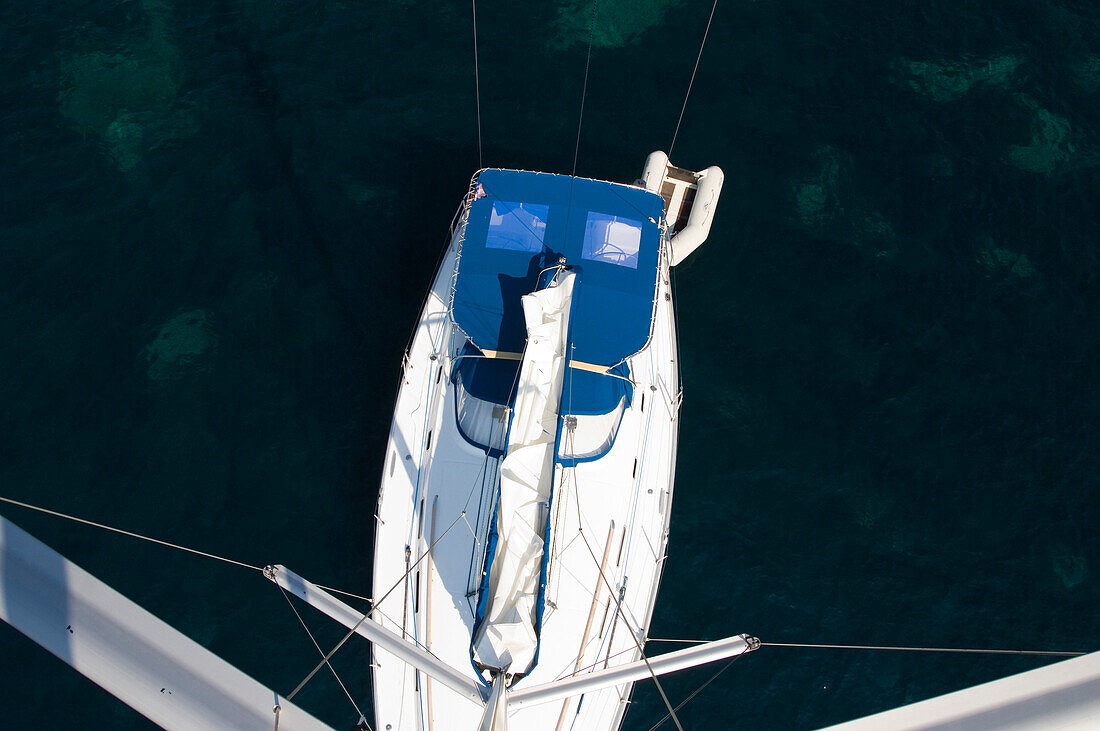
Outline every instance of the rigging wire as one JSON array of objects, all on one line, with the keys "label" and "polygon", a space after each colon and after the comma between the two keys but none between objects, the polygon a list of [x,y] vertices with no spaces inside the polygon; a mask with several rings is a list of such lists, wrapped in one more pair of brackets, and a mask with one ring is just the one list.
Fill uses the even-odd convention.
[{"label": "rigging wire", "polygon": [[[319,645],[284,588],[276,582],[276,584],[300,623],[312,643],[319,653],[323,656],[324,652]],[[356,712],[360,719],[360,723],[366,723],[366,718],[347,689],[344,683],[331,664],[326,660],[327,665]],[[367,728],[371,729],[368,723]]]},{"label": "rigging wire", "polygon": [[[955,653],[1075,657],[1087,654],[1086,652],[1021,650],[1009,649],[945,648],[888,646],[812,644],[804,643],[782,643],[760,642],[760,646],[830,649],[851,649]],[[737,660],[744,655],[737,655],[730,659],[727,663],[676,706],[674,710],[679,710],[694,698],[723,673]],[[647,638],[647,642],[667,642],[691,644],[702,644],[711,640]],[[671,717],[667,714],[648,730],[655,731]]]},{"label": "rigging wire", "polygon": [[[419,557],[408,565],[403,575],[382,595],[381,599],[369,599],[345,592],[340,592],[366,601],[372,606],[345,635],[313,670],[304,678],[290,695],[288,700],[300,691],[331,658],[357,631],[360,625],[376,612],[382,614],[379,606],[406,580],[425,558],[431,555],[434,548],[462,519],[469,528],[469,522],[466,517],[474,492],[478,485],[483,485],[483,477],[490,461],[490,452],[486,451],[486,456],[477,475],[472,482],[461,512],[452,522]],[[511,396],[511,391],[515,389],[519,378],[518,367],[510,389],[509,400]],[[413,637],[414,643],[421,644]]]},{"label": "rigging wire", "polygon": [[[600,574],[603,581],[616,605],[618,615],[622,620],[635,643],[642,659],[662,699],[665,704],[674,723],[679,731],[684,731],[683,727],[678,718],[656,674],[653,670],[645,653],[638,635],[630,625],[625,613],[622,609],[620,599],[616,597],[610,583],[601,567]],[[589,543],[582,533],[585,544],[594,561],[597,560]]]},{"label": "rigging wire", "polygon": [[482,145],[481,116],[480,107],[480,88],[479,71],[476,10],[476,0],[472,0],[473,35],[475,70],[475,87],[477,118],[478,144],[478,151],[479,169],[483,168]]},{"label": "rigging wire", "polygon": [[[601,578],[616,606],[616,617],[621,618],[635,644],[639,654],[649,673],[678,731],[684,731],[672,705],[665,692],[644,651],[643,646],[638,634],[631,625],[622,606],[621,598],[615,594],[614,590],[584,533],[578,489],[576,496],[576,500],[578,515],[579,533],[589,553],[596,565]],[[576,470],[574,465],[572,469],[574,482],[576,485]]]},{"label": "rigging wire", "polygon": [[264,568],[225,557],[125,530],[81,518],[9,498],[0,496],[0,501],[53,516],[113,532],[175,549],[257,571],[263,574]]},{"label": "rigging wire", "polygon": [[[345,635],[313,670],[305,677],[288,697],[288,700],[292,699],[351,637],[355,634],[360,625],[376,612],[382,613],[379,607],[411,574],[424,559],[431,554],[435,546],[462,520],[469,526],[466,514],[475,489],[482,482],[482,478],[489,461],[488,451],[477,476],[472,483],[461,512],[435,541],[414,561],[410,563],[405,572],[383,595],[381,599],[375,600],[366,600],[371,603],[371,607]],[[519,373],[518,368],[510,389],[516,389]]]},{"label": "rigging wire", "polygon": [[[721,668],[676,706],[674,710],[679,710],[693,699],[731,666],[736,661],[744,655],[735,655]],[[648,731],[655,731],[671,717],[667,714],[651,727]]]},{"label": "rigging wire", "polygon": [[[1072,657],[1085,655],[1087,652],[1047,651],[1004,649],[953,648],[853,645],[839,645],[796,643],[781,643],[761,642],[760,646],[830,649],[852,649],[954,653],[979,654],[1017,655]],[[734,657],[674,708],[679,710],[696,696],[730,667],[738,659],[744,655]],[[694,644],[709,642],[709,640],[647,638],[647,642],[668,642]],[[667,714],[648,730],[655,731],[669,719]]]},{"label": "rigging wire", "polygon": [[597,12],[598,0],[593,0],[589,28],[589,38],[580,108],[575,145],[573,164],[570,180],[569,197],[565,219],[567,229],[570,221],[576,173],[586,97],[594,37],[594,31]]},{"label": "rigging wire", "polygon": [[680,128],[696,75],[715,12],[718,0],[714,0],[710,13],[704,34],[685,96],[681,111],[679,116],[671,143],[669,147],[668,157],[671,158]]},{"label": "rigging wire", "polygon": [[351,627],[341,640],[325,655],[321,663],[316,666],[312,670],[286,698],[290,700],[313,678],[320,669],[326,665],[334,654],[356,633],[358,629],[374,612],[376,607],[382,603],[397,587],[402,585],[404,580],[420,563],[426,557],[431,554],[432,550],[465,515],[465,509],[462,512],[416,561],[412,562],[403,576],[378,600],[372,603],[372,609],[364,613],[355,625]]},{"label": "rigging wire", "polygon": [[1014,655],[1073,657],[1085,655],[1089,653],[1076,651],[1052,651],[1008,649],[958,648],[918,647],[891,646],[851,645],[812,644],[808,643],[788,643],[760,642],[761,646],[829,649],[881,650],[896,651],[929,652],[950,653]]},{"label": "rigging wire", "polygon": [[[1016,655],[1071,657],[1086,655],[1088,651],[1059,651],[1008,649],[968,648],[922,647],[898,646],[854,645],[799,643],[782,643],[761,641],[759,646],[825,649],[842,649],[954,653],[977,654]],[[647,638],[647,642],[655,642],[693,644],[703,644],[713,640],[697,639]]]},{"label": "rigging wire", "polygon": [[[428,547],[417,559],[409,564],[405,572],[383,595],[379,600],[368,600],[372,606],[344,636],[323,659],[299,684],[287,698],[292,699],[357,631],[360,625],[376,612],[381,612],[378,608],[411,574],[425,558],[432,554],[434,547],[462,520],[469,524],[466,518],[467,510],[476,487],[482,483],[482,478],[489,461],[488,451],[477,476],[472,483],[462,510],[452,522]],[[516,387],[519,373],[517,368],[517,373],[513,380],[512,389]]]},{"label": "rigging wire", "polygon": [[372,599],[357,594],[326,586],[320,584],[316,584],[317,588],[330,592],[346,596],[370,603]]},{"label": "rigging wire", "polygon": [[596,22],[598,0],[593,0],[592,8],[590,17],[589,40],[587,53],[583,88],[577,131],[573,164],[571,176],[575,177],[577,164],[586,97],[594,36],[595,20]]},{"label": "rigging wire", "polygon": [[[20,507],[94,527],[200,556],[209,558],[245,568],[264,572],[264,568],[196,549],[92,521],[9,498],[0,496],[0,502],[8,503]],[[372,602],[370,598],[357,594],[332,587],[317,584],[318,588],[367,602]]]}]

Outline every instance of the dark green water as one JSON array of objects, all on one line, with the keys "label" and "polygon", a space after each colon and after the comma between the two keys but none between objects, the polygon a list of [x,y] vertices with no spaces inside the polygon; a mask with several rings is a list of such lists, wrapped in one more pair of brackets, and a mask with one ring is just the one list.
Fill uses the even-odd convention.
[{"label": "dark green water", "polygon": [[[676,273],[685,397],[670,552],[652,636],[715,638],[745,631],[769,641],[1097,650],[1100,631],[1099,358],[1100,8],[1074,0],[909,2],[765,0],[720,3],[674,157],[681,166],[722,165],[727,181],[711,241]],[[102,1],[4,4],[0,16],[0,493],[256,564],[282,562],[315,582],[368,592],[373,505],[401,356],[458,201],[477,162],[469,6],[457,3]],[[314,666],[315,652],[277,590],[257,574],[6,507],[5,515],[270,687],[286,693]],[[848,719],[1043,664],[1038,660],[766,648],[737,662],[681,712],[686,728],[808,728]],[[520,5],[486,0],[479,5],[485,164],[569,172],[585,58],[589,4]],[[710,3],[601,2],[577,173],[633,181],[648,151],[668,147]],[[146,722],[5,625],[0,631],[0,700],[8,728],[143,727]],[[297,700],[337,728],[356,720],[334,681],[319,674]],[[366,643],[351,644],[333,662],[365,711],[370,701]],[[649,729],[664,712],[651,685],[639,684],[626,728]],[[704,668],[665,681],[670,697],[681,700],[712,674]],[[319,616],[304,615],[325,645],[341,634]]]}]

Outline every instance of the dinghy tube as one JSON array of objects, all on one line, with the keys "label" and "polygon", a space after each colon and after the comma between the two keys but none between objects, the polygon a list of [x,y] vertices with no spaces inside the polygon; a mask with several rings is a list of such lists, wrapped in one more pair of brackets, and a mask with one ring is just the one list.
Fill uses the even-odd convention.
[{"label": "dinghy tube", "polygon": [[661,151],[655,151],[647,157],[640,184],[647,189],[661,195],[665,202],[665,217],[671,233],[670,265],[677,265],[697,249],[708,237],[724,180],[724,174],[718,166],[712,166],[698,172],[676,167],[670,163],[667,155]]}]

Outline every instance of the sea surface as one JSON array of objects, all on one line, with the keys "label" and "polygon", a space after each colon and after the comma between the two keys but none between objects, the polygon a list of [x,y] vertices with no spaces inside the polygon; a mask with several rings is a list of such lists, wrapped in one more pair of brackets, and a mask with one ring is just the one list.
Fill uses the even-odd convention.
[{"label": "sea surface", "polygon": [[[744,632],[772,642],[1079,650],[1100,650],[1100,7],[1086,0],[747,0],[719,2],[672,157],[684,167],[722,166],[727,180],[709,242],[675,272],[685,397],[670,548],[651,636],[712,639]],[[317,583],[367,595],[375,498],[401,360],[455,209],[479,163],[470,5],[459,2],[260,0],[58,0],[0,5],[0,494],[257,565],[280,562]],[[271,688],[287,694],[314,666],[318,654],[277,589],[257,573],[4,505],[0,512]],[[686,729],[816,728],[1042,665],[1051,659],[766,647],[737,661],[679,711]],[[598,0],[577,174],[632,182],[650,151],[669,147],[711,7],[699,0]],[[571,171],[593,6],[580,0],[522,3],[482,0],[478,5],[483,165]],[[149,723],[6,625],[0,628],[0,703],[6,728],[146,728]],[[330,674],[318,673],[295,700],[338,729],[359,717]],[[367,644],[352,641],[332,661],[356,703],[372,719]],[[665,714],[651,683],[639,683],[624,728],[648,730]],[[674,703],[686,698],[718,669],[705,667],[663,681]],[[307,608],[302,613],[322,645],[332,646],[343,631]]]}]

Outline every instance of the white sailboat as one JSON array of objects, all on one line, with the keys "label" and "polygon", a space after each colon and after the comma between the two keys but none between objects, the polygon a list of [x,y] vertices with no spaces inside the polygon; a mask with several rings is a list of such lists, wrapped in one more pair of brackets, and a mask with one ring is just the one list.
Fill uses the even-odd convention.
[{"label": "white sailboat", "polygon": [[[627,682],[538,706],[522,701],[528,688],[640,661],[655,600],[668,538],[680,403],[675,321],[669,270],[706,239],[722,185],[722,171],[715,167],[696,173],[671,167],[663,153],[653,153],[637,186],[540,173],[487,169],[474,176],[407,356],[386,457],[379,503],[374,562],[374,586],[403,585],[377,605],[382,625],[415,641],[485,689],[506,683],[517,728],[618,728],[629,701],[631,684]],[[442,717],[450,728],[475,728],[482,713],[475,705],[376,647],[374,678],[378,724],[384,728],[433,728]]]},{"label": "white sailboat", "polygon": [[[624,719],[633,682],[754,650],[760,643],[744,634],[647,659],[644,650],[668,538],[680,394],[669,270],[706,240],[723,178],[717,167],[696,173],[672,167],[663,153],[653,153],[635,186],[507,169],[479,171],[461,205],[449,245],[406,356],[383,473],[374,562],[375,607],[365,615],[280,565],[266,568],[267,578],[374,644],[375,729],[615,729]],[[149,719],[167,729],[325,729],[315,717],[225,662],[0,517],[0,617]],[[917,729],[1094,728],[1100,725],[1100,653],[1094,653],[836,727]]]}]

